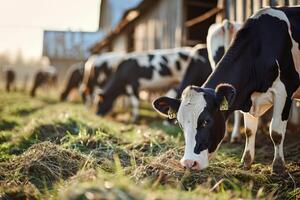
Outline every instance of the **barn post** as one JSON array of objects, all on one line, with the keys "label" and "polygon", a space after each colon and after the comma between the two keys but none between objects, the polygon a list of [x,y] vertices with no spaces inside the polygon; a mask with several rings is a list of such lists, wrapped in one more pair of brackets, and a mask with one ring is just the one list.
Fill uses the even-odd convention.
[{"label": "barn post", "polygon": [[225,17],[225,10],[224,10],[226,5],[224,4],[226,3],[225,0],[218,0],[217,6],[219,9],[223,9],[221,12],[217,13],[216,18],[216,23],[221,23]]},{"label": "barn post", "polygon": [[262,0],[252,0],[253,2],[253,13],[257,12],[258,10],[262,8]]},{"label": "barn post", "polygon": [[236,21],[240,23],[243,23],[245,19],[245,12],[246,14],[245,10],[246,12],[245,5],[245,1],[247,0],[240,0],[236,1],[237,5],[236,4],[237,13],[237,17]]}]

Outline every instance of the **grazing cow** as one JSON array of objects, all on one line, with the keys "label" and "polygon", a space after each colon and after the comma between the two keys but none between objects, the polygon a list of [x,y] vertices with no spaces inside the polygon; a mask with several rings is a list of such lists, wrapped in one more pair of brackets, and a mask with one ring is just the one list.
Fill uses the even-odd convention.
[{"label": "grazing cow", "polygon": [[110,52],[104,54],[98,55],[94,55],[89,58],[85,64],[84,71],[83,79],[82,83],[80,87],[80,94],[81,92],[83,102],[90,101],[94,92],[95,89],[101,89],[106,83],[110,77],[116,70],[117,67],[125,56],[125,54],[120,52]]},{"label": "grazing cow", "polygon": [[[198,53],[201,59],[197,60],[192,60],[189,65],[183,79],[180,84],[177,88],[169,91],[165,96],[176,98],[180,98],[183,91],[188,85],[202,86],[207,79],[210,74],[215,68],[216,63],[218,63],[222,57],[224,53],[224,51],[228,49],[229,45],[236,33],[240,28],[241,24],[225,20],[221,23],[218,23],[211,25],[208,31],[207,42],[207,49],[197,45],[194,49],[194,53]],[[238,110],[234,114],[234,127],[231,136],[231,142],[236,142],[240,134],[239,128],[240,126],[240,115]],[[209,57],[209,62],[207,61]]]},{"label": "grazing cow", "polygon": [[30,94],[33,98],[36,94],[36,92],[37,88],[45,84],[47,84],[52,85],[56,83],[57,79],[57,71],[55,67],[51,66],[47,66],[38,71],[37,72],[34,78],[34,82],[32,88],[30,92]]},{"label": "grazing cow", "polygon": [[8,70],[5,70],[6,82],[6,91],[9,92],[10,92],[11,88],[15,83],[15,74],[14,70],[10,69],[6,69]]},{"label": "grazing cow", "polygon": [[83,78],[84,68],[84,63],[80,62],[73,65],[68,69],[66,78],[67,76],[65,87],[62,92],[60,96],[60,100],[63,101],[65,101],[72,90],[79,89],[79,87],[81,83]]},{"label": "grazing cow", "polygon": [[164,97],[159,98],[153,102],[155,109],[163,115],[174,117],[177,113],[177,119],[183,130],[186,142],[184,155],[181,164],[187,168],[199,170],[207,167],[212,154],[216,151],[224,136],[226,119],[234,110],[241,110],[245,112],[244,116],[246,136],[246,143],[242,161],[244,168],[249,169],[254,159],[255,139],[258,123],[258,118],[264,114],[273,105],[273,114],[270,126],[270,136],[274,144],[274,159],[272,165],[272,172],[277,173],[283,172],[285,167],[283,144],[292,99],[300,98],[300,51],[299,47],[300,41],[300,7],[266,8],[259,11],[248,19],[237,35],[224,56],[218,64],[216,69],[202,87],[191,86],[185,89],[180,100]]},{"label": "grazing cow", "polygon": [[138,112],[139,104],[139,90],[158,90],[170,88],[174,83],[178,83],[182,78],[189,62],[189,55],[192,49],[188,47],[182,47],[182,48],[153,50],[149,52],[135,53],[130,54],[121,62],[116,71],[104,88],[103,92],[98,97],[98,106],[97,114],[104,115],[111,110],[113,103],[117,97],[123,94],[129,95],[133,106],[133,118],[134,122],[138,118],[139,110]]}]

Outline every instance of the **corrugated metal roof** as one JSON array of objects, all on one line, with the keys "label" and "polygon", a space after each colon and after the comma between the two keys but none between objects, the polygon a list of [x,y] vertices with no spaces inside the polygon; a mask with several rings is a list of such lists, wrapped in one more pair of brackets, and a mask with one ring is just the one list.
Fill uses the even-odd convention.
[{"label": "corrugated metal roof", "polygon": [[48,31],[44,31],[43,50],[43,56],[46,56],[50,58],[61,59],[75,59],[79,60],[88,58],[90,55],[89,48],[96,42],[103,38],[104,34],[100,31],[96,32],[83,32],[61,31]]}]

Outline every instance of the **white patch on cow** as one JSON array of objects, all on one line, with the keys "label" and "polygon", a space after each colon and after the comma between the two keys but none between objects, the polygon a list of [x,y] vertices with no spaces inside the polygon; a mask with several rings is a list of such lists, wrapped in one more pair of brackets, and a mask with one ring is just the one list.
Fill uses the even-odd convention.
[{"label": "white patch on cow", "polygon": [[176,98],[178,94],[176,90],[174,89],[170,89],[166,94],[165,96],[171,98]]},{"label": "white patch on cow", "polygon": [[217,51],[220,47],[224,47],[225,51],[228,49],[237,31],[241,28],[241,24],[235,22],[231,22],[227,20],[225,20],[221,23],[217,23],[210,26],[208,31],[207,40],[207,45],[209,60],[213,70],[214,70],[217,64],[214,59],[216,55]]},{"label": "white patch on cow", "polygon": [[[247,113],[244,113],[244,120],[246,136],[246,142],[244,151],[242,159],[242,161],[245,167],[249,168],[251,165],[254,159],[255,153],[255,137],[257,132],[258,124],[258,118],[251,115]],[[246,158],[248,151],[250,154],[250,161],[248,160],[249,158]],[[247,135],[247,129],[251,130],[250,131],[250,135]]]},{"label": "white patch on cow", "polygon": [[128,85],[126,85],[126,91],[130,98],[133,109],[133,119],[131,120],[136,121],[138,119],[139,113],[139,101],[138,99],[134,94],[132,86]]},{"label": "white patch on cow", "polygon": [[[191,54],[192,48],[186,47],[181,48],[156,50],[148,52],[138,53],[133,53],[128,55],[127,58],[131,58],[136,60],[138,62],[139,66],[147,68],[150,67],[154,67],[153,75],[151,79],[141,78],[139,79],[140,89],[151,90],[157,90],[169,88],[175,84],[175,83],[179,83],[182,79],[187,68],[188,64],[188,60],[183,62],[179,55],[179,51],[187,55]],[[165,63],[170,70],[172,74],[171,76],[163,76],[159,74],[161,67],[160,63]],[[176,65],[176,61],[179,61],[181,65],[181,71],[177,70]],[[166,63],[162,58],[162,56],[166,57],[169,63]],[[150,62],[148,55],[150,54],[154,56]]]},{"label": "white patch on cow", "polygon": [[235,111],[234,114],[234,123],[233,130],[231,134],[231,142],[233,142],[239,138],[240,134],[240,122],[241,116],[240,111]]},{"label": "white patch on cow", "polygon": [[[81,93],[84,92],[82,89],[86,89],[88,81],[92,74],[94,69],[94,67],[101,67],[104,62],[107,62],[107,66],[113,71],[115,71],[117,67],[123,59],[125,54],[121,52],[109,52],[99,55],[93,55],[89,57],[84,66],[84,71],[83,80],[81,84]],[[102,73],[98,74],[101,75]]]},{"label": "white patch on cow", "polygon": [[97,79],[97,82],[100,83],[104,82],[106,79],[107,78],[105,74],[104,73],[100,73]]},{"label": "white patch on cow", "polygon": [[200,169],[205,169],[208,165],[208,152],[206,149],[198,154],[194,153],[194,149],[196,144],[196,140],[195,137],[197,132],[196,127],[197,129],[197,120],[199,116],[206,106],[206,102],[204,98],[204,93],[200,92],[197,92],[189,87],[183,91],[182,97],[182,101],[178,111],[177,116],[178,121],[181,125],[184,133],[185,141],[185,150],[184,155],[181,161],[182,164],[184,164],[184,160],[191,160],[199,162]]}]

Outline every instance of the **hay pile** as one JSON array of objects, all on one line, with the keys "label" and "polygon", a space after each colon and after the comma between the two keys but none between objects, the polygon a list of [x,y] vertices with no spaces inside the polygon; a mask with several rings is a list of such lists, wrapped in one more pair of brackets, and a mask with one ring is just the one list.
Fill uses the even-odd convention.
[{"label": "hay pile", "polygon": [[48,142],[44,142],[42,143],[36,144],[31,147],[25,152],[21,155],[14,158],[7,162],[0,165],[0,180],[6,180],[6,183],[1,184],[7,184],[7,181],[22,184],[27,182],[31,183],[40,189],[52,187],[53,183],[61,179],[65,179],[69,177],[74,175],[82,166],[88,162],[87,158],[77,153],[62,148],[52,143]]}]

